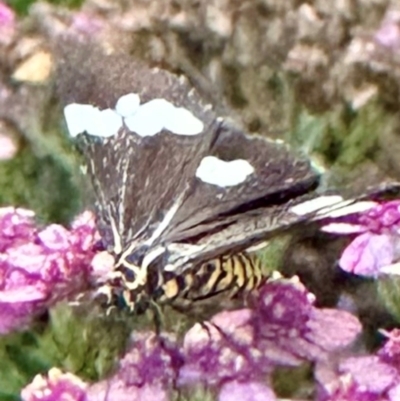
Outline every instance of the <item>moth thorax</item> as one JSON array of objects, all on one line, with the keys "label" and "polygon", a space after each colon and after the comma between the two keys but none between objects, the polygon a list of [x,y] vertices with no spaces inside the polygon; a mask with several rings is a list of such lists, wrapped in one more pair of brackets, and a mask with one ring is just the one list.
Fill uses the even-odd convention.
[{"label": "moth thorax", "polygon": [[146,275],[133,271],[131,266],[126,266],[122,263],[115,268],[106,285],[103,286],[99,292],[101,295],[105,296],[105,300],[101,301],[102,305],[108,309],[115,307],[119,309],[127,309],[132,312],[140,314],[146,310],[151,299],[148,288],[150,284]]},{"label": "moth thorax", "polygon": [[154,289],[160,286],[161,279],[160,272],[164,248],[162,246],[151,250],[148,246],[144,246],[134,249],[132,245],[116,257],[116,264],[112,278],[109,282],[109,290],[112,295],[108,297],[112,304],[126,308],[135,313],[140,313],[146,310],[150,302],[153,298]]},{"label": "moth thorax", "polygon": [[147,277],[147,265],[145,265],[146,252],[148,249],[148,247],[142,247],[138,249],[132,249],[133,247],[129,247],[119,255],[116,256],[116,271],[120,273],[120,276],[122,280],[122,285],[129,290],[139,290],[146,285]]}]

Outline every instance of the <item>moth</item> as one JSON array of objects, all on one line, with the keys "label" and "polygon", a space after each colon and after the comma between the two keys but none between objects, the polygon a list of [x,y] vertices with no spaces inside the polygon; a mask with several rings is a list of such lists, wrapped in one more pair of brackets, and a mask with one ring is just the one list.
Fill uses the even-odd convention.
[{"label": "moth", "polygon": [[86,158],[88,174],[92,181],[97,200],[98,228],[106,248],[115,256],[115,274],[110,282],[112,295],[122,296],[129,307],[135,311],[138,299],[151,298],[149,288],[154,292],[170,277],[182,277],[189,271],[192,278],[201,273],[201,266],[225,255],[236,255],[295,225],[340,213],[346,213],[346,207],[353,207],[354,200],[344,200],[339,196],[318,196],[317,191],[320,175],[312,167],[309,160],[291,151],[284,143],[245,133],[227,119],[217,115],[212,106],[191,86],[186,78],[158,68],[152,68],[133,61],[128,55],[118,54],[106,55],[93,45],[87,46],[70,46],[61,54],[57,76],[57,88],[63,102],[65,119],[69,134],[79,142]]}]

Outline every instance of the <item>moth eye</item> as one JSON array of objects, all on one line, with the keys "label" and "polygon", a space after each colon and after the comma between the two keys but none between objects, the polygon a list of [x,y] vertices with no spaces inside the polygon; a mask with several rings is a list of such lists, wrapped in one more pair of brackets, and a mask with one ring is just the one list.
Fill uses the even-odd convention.
[{"label": "moth eye", "polygon": [[207,273],[212,273],[215,269],[215,263],[209,262],[207,264],[206,262],[205,269]]},{"label": "moth eye", "polygon": [[131,282],[135,281],[136,277],[136,275],[134,271],[126,267],[123,267],[121,270],[121,272],[123,275],[126,281]]}]

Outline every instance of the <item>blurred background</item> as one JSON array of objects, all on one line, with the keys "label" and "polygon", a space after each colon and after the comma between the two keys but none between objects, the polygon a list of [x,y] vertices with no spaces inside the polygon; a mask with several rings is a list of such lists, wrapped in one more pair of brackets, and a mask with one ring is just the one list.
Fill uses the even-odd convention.
[{"label": "blurred background", "polygon": [[76,175],[77,159],[65,136],[65,129],[54,93],[54,49],[58,35],[68,35],[82,41],[86,37],[95,38],[108,50],[124,51],[136,58],[186,75],[218,107],[249,131],[283,139],[312,157],[320,168],[328,170],[329,186],[337,186],[349,181],[355,190],[400,174],[399,146],[399,97],[400,1],[341,0],[332,5],[323,1],[223,0],[121,0],[59,1],[43,2],[16,0],[1,3],[0,18],[0,188],[0,203],[24,206],[34,209],[43,221],[67,222],[82,207],[81,186]]},{"label": "blurred background", "polygon": [[[57,223],[67,224],[81,211],[92,206],[92,197],[79,173],[80,159],[67,136],[61,108],[55,94],[54,81],[57,40],[63,34],[80,41],[95,39],[108,51],[123,51],[135,58],[185,75],[223,113],[228,115],[247,131],[285,140],[299,151],[308,154],[327,178],[322,182],[326,189],[347,186],[356,194],[372,184],[400,178],[400,0],[338,0],[332,3],[321,0],[112,0],[64,1],[2,0],[0,4],[0,206],[17,206],[34,210],[40,224]],[[264,257],[268,264],[289,275],[298,274],[323,306],[340,306],[358,313],[366,327],[375,332],[377,328],[395,326],[400,319],[399,292],[395,280],[377,282],[346,276],[337,270],[336,261],[347,240],[312,234],[280,241]],[[21,350],[21,343],[29,347],[38,342],[27,334],[3,341],[1,348],[4,370]],[[21,364],[16,367],[16,389],[41,365],[37,363],[21,374]],[[9,393],[0,399],[14,399]],[[291,249],[283,258],[282,249]]]}]

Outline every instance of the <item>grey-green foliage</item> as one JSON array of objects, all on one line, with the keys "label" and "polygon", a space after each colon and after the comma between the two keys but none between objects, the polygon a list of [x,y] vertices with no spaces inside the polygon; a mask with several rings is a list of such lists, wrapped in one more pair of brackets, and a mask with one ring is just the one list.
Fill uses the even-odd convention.
[{"label": "grey-green foliage", "polygon": [[59,162],[57,158],[51,155],[41,156],[35,156],[29,147],[24,147],[16,157],[11,160],[0,162],[0,206],[7,206],[9,205],[33,209],[37,214],[40,220],[47,222],[68,222],[77,213],[80,206],[80,193],[73,178],[73,172]]},{"label": "grey-green foliage", "polygon": [[[8,0],[8,4],[19,14],[24,15],[28,13],[29,7],[34,3],[38,1],[36,0]],[[83,2],[83,0],[48,0],[48,2],[54,4],[63,6],[71,8],[78,8]]]},{"label": "grey-green foliage", "polygon": [[23,387],[31,381],[36,374],[46,374],[50,368],[57,367],[65,371],[74,373],[84,380],[89,381],[102,379],[115,365],[116,361],[126,345],[126,341],[132,328],[125,320],[108,318],[102,314],[95,314],[93,309],[81,309],[62,303],[50,310],[49,314],[44,317],[43,321],[33,324],[30,331],[14,332],[0,338],[0,401],[19,399],[18,395]]},{"label": "grey-green foliage", "polygon": [[50,319],[45,331],[39,338],[40,347],[44,355],[53,361],[53,366],[61,367],[65,370],[76,374],[84,380],[99,380],[112,370],[118,358],[126,346],[127,339],[132,329],[132,319],[121,319],[111,316],[106,316],[103,310],[99,311],[86,306],[76,307],[61,303],[50,310]]},{"label": "grey-green foliage", "polygon": [[290,140],[297,147],[302,149],[308,154],[322,154],[329,163],[351,168],[360,164],[368,157],[374,157],[373,153],[377,150],[377,143],[379,135],[386,129],[387,125],[392,123],[390,116],[384,112],[378,103],[374,102],[370,103],[358,110],[354,111],[347,107],[342,107],[331,110],[322,114],[310,114],[306,109],[300,110],[295,119],[293,130],[290,136]]},{"label": "grey-green foliage", "polygon": [[36,334],[32,332],[22,332],[20,333],[12,333],[7,336],[2,336],[0,340],[0,401],[19,399],[18,395],[22,387],[28,383],[34,375],[40,372],[45,372],[52,367],[51,362],[42,352],[38,343]]},{"label": "grey-green foliage", "polygon": [[378,294],[380,299],[386,308],[391,314],[397,322],[400,322],[400,278],[393,276],[387,277],[378,281]]}]

